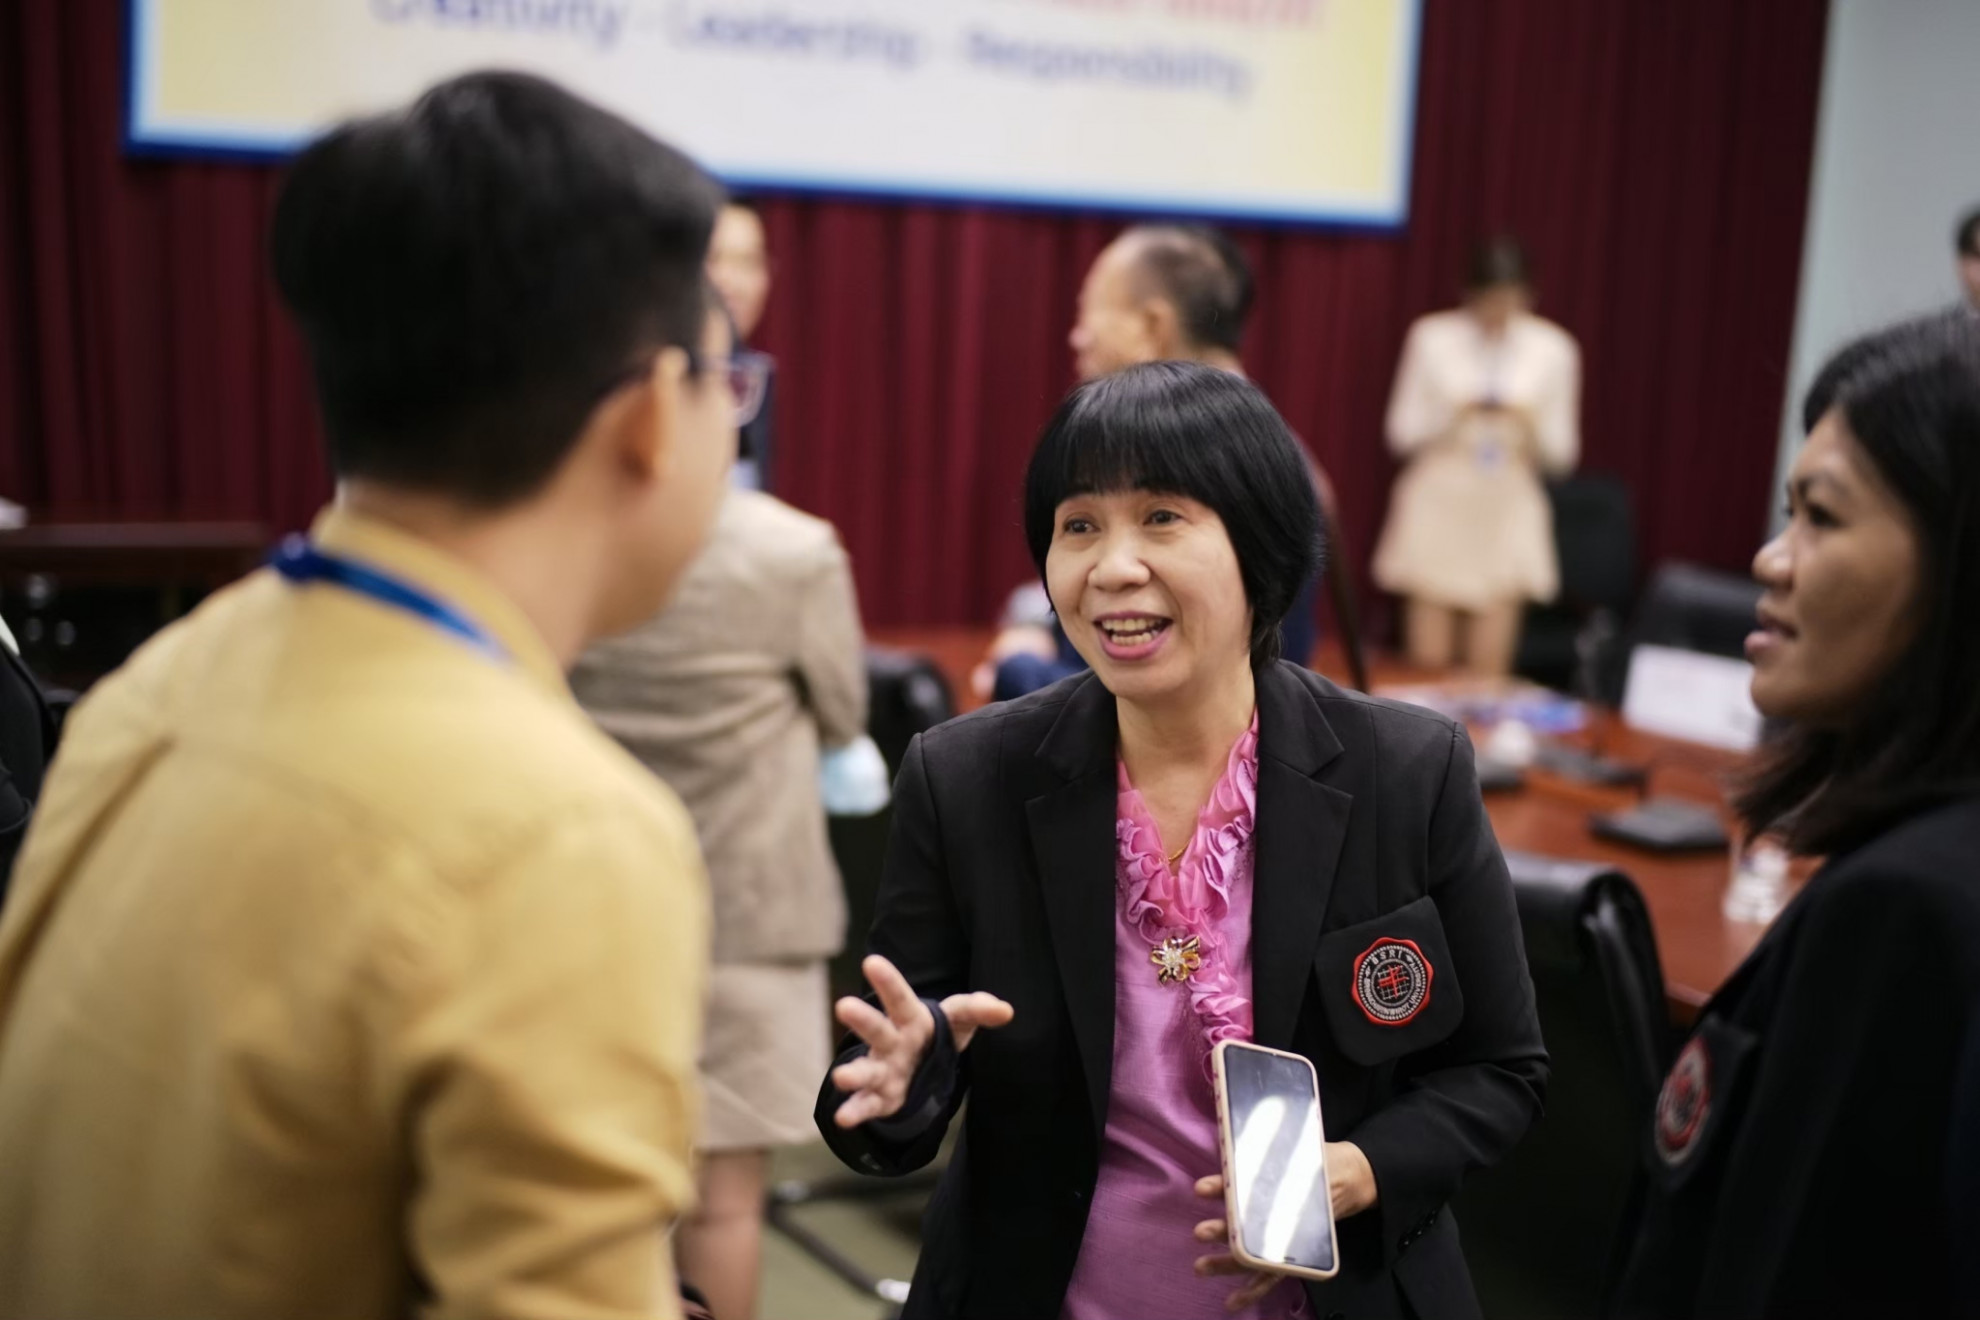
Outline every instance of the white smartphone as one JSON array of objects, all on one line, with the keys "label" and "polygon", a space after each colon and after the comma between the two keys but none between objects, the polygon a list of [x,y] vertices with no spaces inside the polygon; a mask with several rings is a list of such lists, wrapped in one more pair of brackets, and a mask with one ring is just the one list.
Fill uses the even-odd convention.
[{"label": "white smartphone", "polygon": [[1332,1278],[1339,1270],[1335,1224],[1326,1172],[1317,1073],[1305,1057],[1228,1039],[1218,1044],[1213,1055],[1231,1255],[1251,1269],[1315,1279]]}]

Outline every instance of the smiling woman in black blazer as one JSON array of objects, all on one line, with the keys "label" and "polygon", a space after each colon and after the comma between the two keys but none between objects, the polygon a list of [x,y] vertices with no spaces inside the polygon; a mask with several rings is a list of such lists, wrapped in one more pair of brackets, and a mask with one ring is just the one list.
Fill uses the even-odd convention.
[{"label": "smiling woman in black blazer", "polygon": [[1827,858],[1701,1015],[1666,1079],[1642,1151],[1647,1185],[1641,1229],[1620,1284],[1616,1314],[1634,1320],[1704,1317],[1980,1316],[1980,611],[1980,319],[1958,312],[1896,326],[1846,346],[1819,373],[1803,405],[1806,440],[1789,477],[1786,527],[1755,556],[1754,573],[1765,588],[1748,648],[1753,703],[1781,729],[1739,804],[1750,833],[1779,830],[1794,852]]},{"label": "smiling woman in black blazer", "polygon": [[1306,1284],[1306,1314],[1444,1319],[1478,1314],[1448,1202],[1468,1171],[1501,1160],[1538,1113],[1546,1069],[1509,881],[1480,802],[1470,747],[1459,725],[1423,710],[1367,698],[1277,659],[1278,621],[1319,554],[1319,515],[1294,440],[1255,387],[1213,368],[1156,362],[1080,387],[1048,426],[1027,475],[1026,536],[1068,634],[1093,671],[919,737],[900,771],[894,832],[866,963],[875,1001],[841,1000],[839,1017],[857,1036],[822,1089],[819,1127],[851,1166],[896,1175],[929,1162],[967,1095],[963,1135],[930,1208],[906,1316],[1058,1320],[1223,1314],[1226,1300],[1253,1317],[1294,1314],[1301,1284],[1241,1273],[1223,1248],[1214,1112],[1204,1064],[1212,1041],[1233,1036],[1306,1055],[1318,1070],[1343,1265],[1335,1280]]}]

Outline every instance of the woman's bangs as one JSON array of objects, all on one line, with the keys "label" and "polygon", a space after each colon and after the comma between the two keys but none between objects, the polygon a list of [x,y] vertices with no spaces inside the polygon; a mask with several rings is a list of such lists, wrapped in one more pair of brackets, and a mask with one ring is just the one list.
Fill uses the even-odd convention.
[{"label": "woman's bangs", "polygon": [[[1155,433],[1146,427],[1090,423],[1069,428],[1059,455],[1058,497],[1060,501],[1080,495],[1146,491],[1204,500],[1207,493],[1200,455],[1203,446],[1190,444],[1180,435]],[[1198,456],[1198,462],[1189,461],[1193,450]]]}]

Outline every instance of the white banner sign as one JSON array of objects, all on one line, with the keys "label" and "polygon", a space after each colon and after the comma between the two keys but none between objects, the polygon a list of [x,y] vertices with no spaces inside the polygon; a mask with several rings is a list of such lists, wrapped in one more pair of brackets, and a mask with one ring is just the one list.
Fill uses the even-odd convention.
[{"label": "white banner sign", "polygon": [[131,0],[130,146],[141,152],[285,154],[339,118],[406,102],[431,83],[474,68],[505,67],[540,73],[614,109],[692,153],[736,187],[954,199],[1389,227],[1406,218],[1420,0],[583,0]]}]

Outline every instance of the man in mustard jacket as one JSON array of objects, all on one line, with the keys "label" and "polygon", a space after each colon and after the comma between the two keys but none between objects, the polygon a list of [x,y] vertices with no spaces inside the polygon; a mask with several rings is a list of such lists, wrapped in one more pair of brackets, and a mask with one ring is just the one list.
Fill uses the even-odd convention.
[{"label": "man in mustard jacket", "polygon": [[546,82],[486,73],[440,85],[405,110],[341,126],[302,154],[286,183],[270,236],[277,282],[307,341],[339,487],[337,504],[263,570],[156,639],[78,708],[36,817],[0,931],[0,1316],[627,1317],[678,1313],[663,1235],[691,1195],[689,1157],[709,920],[691,824],[676,800],[582,716],[563,673],[587,642],[652,615],[705,537],[735,449],[729,330],[704,293],[702,264],[720,190],[682,155]]}]

